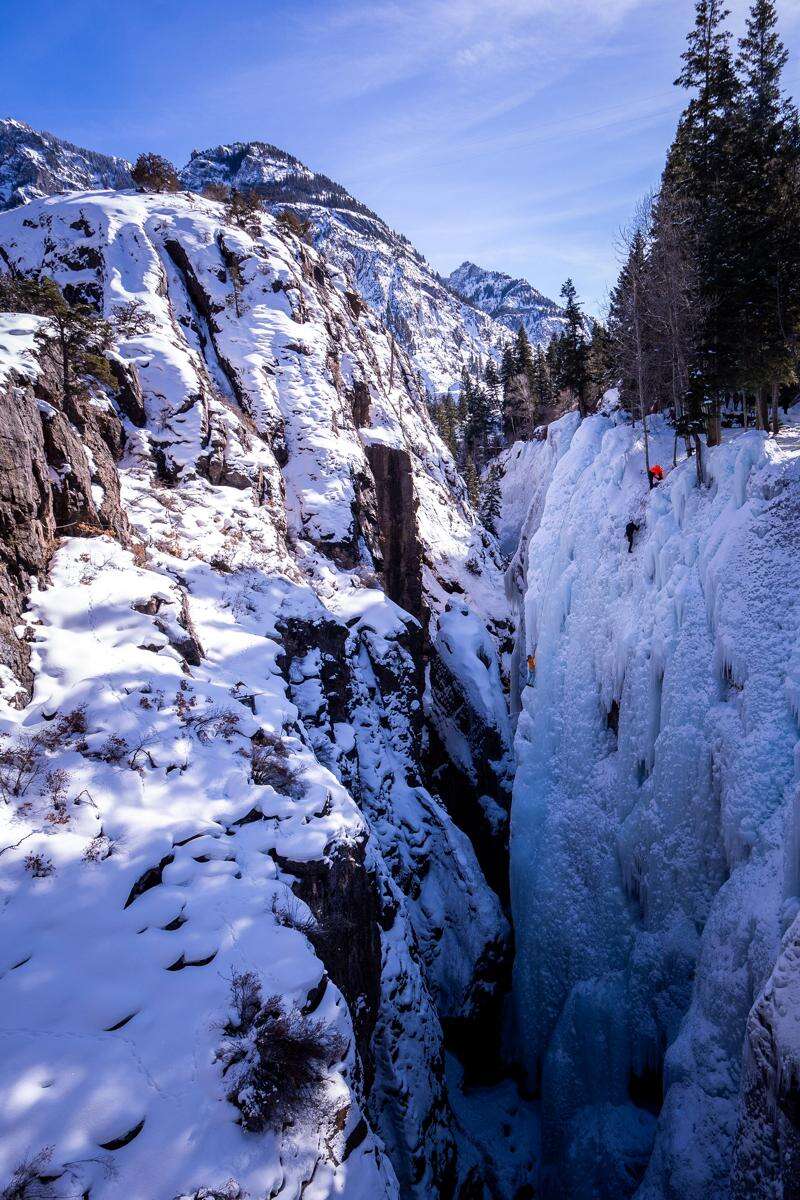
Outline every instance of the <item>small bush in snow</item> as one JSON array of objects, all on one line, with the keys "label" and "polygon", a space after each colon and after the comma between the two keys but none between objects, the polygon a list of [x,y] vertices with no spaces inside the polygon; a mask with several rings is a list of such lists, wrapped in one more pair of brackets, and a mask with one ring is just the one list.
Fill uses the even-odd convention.
[{"label": "small bush in snow", "polygon": [[131,174],[134,182],[141,191],[154,193],[159,192],[176,192],[180,190],[180,183],[174,167],[168,160],[161,156],[153,153],[145,153],[138,157],[132,169]]},{"label": "small bush in snow", "polygon": [[134,299],[117,304],[112,314],[111,321],[118,335],[129,337],[142,336],[147,334],[152,330],[153,318],[141,300]]},{"label": "small bush in snow", "polygon": [[35,878],[45,878],[51,875],[55,872],[55,867],[51,859],[45,854],[36,852],[32,852],[25,856],[24,863],[25,869]]},{"label": "small bush in snow", "polygon": [[283,927],[294,929],[309,937],[321,934],[321,929],[316,919],[306,906],[296,897],[290,893],[287,899],[281,901],[274,898],[272,909],[277,924]]},{"label": "small bush in snow", "polygon": [[296,799],[301,799],[305,793],[305,786],[300,771],[291,764],[286,746],[277,735],[262,734],[260,742],[253,742],[251,748],[251,778],[253,783],[261,786],[270,784],[276,791]]},{"label": "small bush in snow", "polygon": [[8,1183],[0,1192],[0,1200],[44,1200],[52,1194],[50,1187],[51,1180],[47,1173],[52,1155],[52,1147],[45,1147],[36,1154],[18,1164],[14,1170]]},{"label": "small bush in snow", "polygon": [[128,744],[122,737],[116,734],[111,734],[100,749],[99,754],[100,759],[108,763],[117,764],[123,761],[128,756]]},{"label": "small bush in snow", "polygon": [[68,798],[66,794],[70,781],[70,774],[64,768],[57,768],[48,772],[46,778],[46,785],[50,806],[46,818],[50,824],[66,824],[69,820]]},{"label": "small bush in snow", "polygon": [[23,798],[43,770],[41,755],[43,748],[40,736],[23,733],[15,738],[13,742],[0,750],[0,796],[9,803],[12,798]]},{"label": "small bush in snow", "polygon": [[242,1127],[248,1132],[258,1133],[268,1129],[277,1130],[303,1115],[313,1113],[321,1098],[322,1089],[331,1067],[342,1058],[346,1050],[346,1041],[335,1030],[290,1008],[280,996],[272,995],[263,1000],[259,979],[251,972],[234,973],[231,981],[232,1011],[230,1019],[223,1028],[223,1040],[217,1052],[217,1060],[223,1064],[223,1075],[228,1086],[227,1099],[240,1110]]},{"label": "small bush in snow", "polygon": [[228,741],[238,731],[239,719],[236,714],[219,706],[212,706],[202,711],[191,711],[183,718],[187,727],[191,729],[202,743],[208,743],[213,738],[221,738]]},{"label": "small bush in snow", "polygon": [[112,855],[112,843],[110,838],[104,834],[97,835],[89,842],[82,855],[83,861],[94,863],[103,861]]},{"label": "small bush in snow", "polygon": [[54,750],[67,747],[69,743],[77,739],[81,744],[88,728],[85,705],[81,705],[73,710],[58,715],[43,732],[38,735],[42,745],[48,750]]}]

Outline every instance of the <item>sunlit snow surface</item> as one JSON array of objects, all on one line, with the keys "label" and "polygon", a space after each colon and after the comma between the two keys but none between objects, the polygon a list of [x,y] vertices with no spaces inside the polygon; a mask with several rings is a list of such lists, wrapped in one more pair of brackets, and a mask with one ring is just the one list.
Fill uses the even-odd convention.
[{"label": "sunlit snow surface", "polygon": [[[790,424],[776,440],[754,431],[733,435],[707,455],[708,487],[697,488],[693,459],[672,470],[672,432],[655,419],[650,454],[667,469],[664,484],[647,493],[640,430],[612,414],[592,416],[572,432],[567,451],[552,466],[544,503],[528,531],[524,650],[537,652],[535,683],[524,691],[516,741],[518,760],[512,815],[512,888],[517,947],[515,998],[519,1041],[532,1080],[541,1079],[544,1196],[617,1200],[638,1190],[639,1200],[720,1200],[727,1195],[745,1020],[777,954],[780,936],[798,908],[796,832],[800,562],[800,430]],[[665,1101],[658,1119],[658,1076],[665,1053]],[[639,524],[631,554],[624,534],[629,521]]]}]

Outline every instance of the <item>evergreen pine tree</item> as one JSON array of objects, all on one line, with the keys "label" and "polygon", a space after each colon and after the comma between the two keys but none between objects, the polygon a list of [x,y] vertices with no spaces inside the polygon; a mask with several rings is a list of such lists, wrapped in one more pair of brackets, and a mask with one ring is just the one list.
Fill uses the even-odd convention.
[{"label": "evergreen pine tree", "polygon": [[776,30],[777,19],[773,0],[754,0],[747,21],[746,35],[740,41],[737,62],[743,88],[738,135],[736,229],[738,233],[736,292],[729,299],[740,319],[741,384],[755,390],[760,400],[757,410],[761,426],[766,426],[766,389],[771,390],[773,430],[777,432],[778,399],[781,385],[794,377],[792,343],[800,312],[800,252],[798,248],[798,199],[796,183],[799,159],[796,110],[781,95],[781,74],[788,57]]},{"label": "evergreen pine tree", "polygon": [[488,469],[481,492],[479,510],[481,520],[486,529],[496,537],[498,533],[497,523],[501,514],[502,499],[499,481],[499,470],[496,464],[492,464]]},{"label": "evergreen pine tree", "polygon": [[733,384],[738,335],[735,312],[725,301],[732,293],[736,270],[734,247],[736,242],[735,198],[737,190],[736,130],[738,122],[739,90],[730,50],[730,34],[724,24],[729,13],[720,0],[696,0],[695,22],[682,57],[684,66],[675,83],[693,93],[682,116],[666,169],[666,183],[677,187],[684,200],[700,288],[700,307],[694,359],[690,369],[688,420],[697,424],[704,400]]},{"label": "evergreen pine tree", "polygon": [[533,379],[534,371],[534,364],[532,350],[524,326],[520,324],[515,340],[514,354],[515,362],[515,373],[519,375],[525,375],[529,382]]},{"label": "evergreen pine tree", "polygon": [[469,455],[466,460],[464,472],[464,479],[470,504],[477,509],[480,496],[479,480],[478,475],[474,461]]},{"label": "evergreen pine tree", "polygon": [[512,379],[516,372],[515,353],[511,345],[507,344],[503,349],[501,361],[500,378],[502,386],[506,387],[511,378]]},{"label": "evergreen pine tree", "polygon": [[564,308],[566,328],[558,340],[558,353],[559,381],[562,387],[568,389],[578,404],[581,416],[585,417],[588,411],[586,401],[588,381],[588,365],[589,351],[584,329],[584,320],[573,281],[568,278],[562,287],[560,294],[564,302]]}]

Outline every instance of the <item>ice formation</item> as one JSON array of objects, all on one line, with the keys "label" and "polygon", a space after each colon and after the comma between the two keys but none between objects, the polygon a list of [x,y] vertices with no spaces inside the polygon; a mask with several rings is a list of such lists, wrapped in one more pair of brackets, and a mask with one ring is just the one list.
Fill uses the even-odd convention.
[{"label": "ice formation", "polygon": [[[640,430],[613,412],[576,423],[568,416],[548,430],[548,443],[569,442],[559,457],[544,447],[535,450],[547,491],[534,504],[525,536],[524,653],[536,651],[536,678],[524,688],[517,732],[511,847],[512,897],[517,949],[514,988],[518,1040],[530,1078],[541,1090],[544,1196],[703,1200],[728,1197],[739,1108],[742,1049],[749,1012],[777,957],[781,935],[797,911],[797,673],[800,561],[797,551],[800,437],[792,424],[775,440],[753,431],[732,437],[706,456],[707,486],[697,487],[694,462],[682,461],[656,490],[647,491]],[[656,418],[651,434],[651,461],[672,464],[672,432]],[[625,527],[636,524],[631,553]]]}]

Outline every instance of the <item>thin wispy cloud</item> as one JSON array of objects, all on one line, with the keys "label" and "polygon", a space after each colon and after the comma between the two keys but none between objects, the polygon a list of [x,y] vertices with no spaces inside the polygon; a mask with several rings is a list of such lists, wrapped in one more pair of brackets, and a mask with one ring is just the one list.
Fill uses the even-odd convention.
[{"label": "thin wispy cloud", "polygon": [[[231,0],[221,9],[215,0],[173,0],[145,5],[108,5],[107,0],[74,0],[65,8],[44,0],[4,11],[4,70],[0,77],[0,109],[80,141],[130,156],[152,148],[181,163],[193,148],[254,138],[276,143],[342,183],[417,243],[434,265],[445,272],[466,257],[523,276],[552,295],[571,272],[590,303],[599,304],[616,269],[615,234],[641,193],[656,185],[683,98],[673,85],[694,7],[693,0],[381,0]],[[800,43],[800,0],[779,0],[780,24],[791,51]],[[732,0],[731,29],[740,34],[749,0]],[[83,49],[80,70],[64,48],[79,36]],[[790,89],[800,83],[800,65],[793,56],[785,76]]]}]

